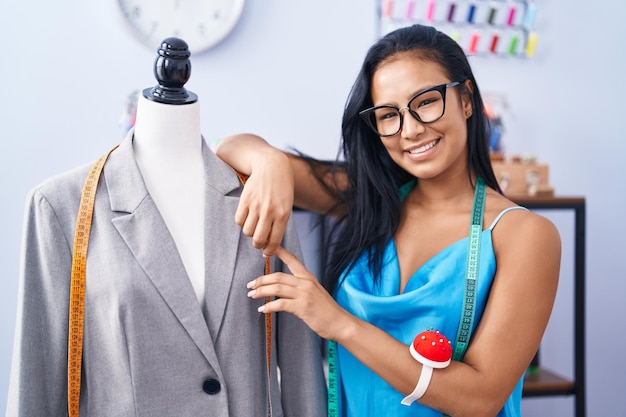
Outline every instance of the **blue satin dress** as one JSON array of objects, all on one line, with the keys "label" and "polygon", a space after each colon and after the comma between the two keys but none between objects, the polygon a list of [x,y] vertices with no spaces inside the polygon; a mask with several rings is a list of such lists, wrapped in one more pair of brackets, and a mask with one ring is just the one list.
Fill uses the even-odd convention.
[{"label": "blue satin dress", "polygon": [[[347,275],[342,276],[335,292],[335,298],[340,305],[354,315],[381,329],[408,346],[417,334],[428,329],[439,329],[453,344],[457,333],[463,305],[465,275],[469,237],[452,244],[427,261],[410,279],[403,293],[399,294],[400,274],[395,243],[391,241],[385,249],[382,276],[378,283],[374,284],[366,256],[361,256]],[[440,412],[415,402],[410,406],[400,404],[404,396],[359,361],[337,343],[337,374],[339,382],[339,415],[345,417],[378,417],[382,416],[407,417],[441,417]],[[497,268],[492,242],[492,230],[505,212],[511,209],[524,209],[521,207],[513,207],[502,212],[490,226],[481,233],[480,264],[477,286],[475,314],[473,333],[483,314],[488,294]],[[522,378],[497,417],[521,417],[520,408],[522,385]]]}]

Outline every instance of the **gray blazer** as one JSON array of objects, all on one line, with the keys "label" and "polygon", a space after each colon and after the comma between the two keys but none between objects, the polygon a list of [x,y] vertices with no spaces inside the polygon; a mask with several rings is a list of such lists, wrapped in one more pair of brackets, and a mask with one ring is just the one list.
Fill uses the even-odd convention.
[{"label": "gray blazer", "polygon": [[[131,138],[126,138],[107,161],[97,189],[87,264],[86,300],[81,402],[81,416],[148,416],[198,416],[251,417],[267,415],[267,389],[264,316],[256,311],[262,301],[248,299],[246,283],[264,272],[264,259],[233,221],[242,187],[235,173],[204,145],[204,160],[208,177],[206,187],[206,309],[200,307],[173,240],[146,188],[134,159]],[[17,313],[16,333],[6,416],[67,416],[67,368],[68,304],[72,249],[78,204],[90,164],[48,180],[29,193],[27,203]],[[273,416],[311,417],[326,416],[326,391],[319,338],[294,315],[282,313],[274,315],[271,385]],[[301,255],[295,228],[291,225],[283,243],[297,255]],[[273,270],[283,269],[282,265],[274,260]]]}]

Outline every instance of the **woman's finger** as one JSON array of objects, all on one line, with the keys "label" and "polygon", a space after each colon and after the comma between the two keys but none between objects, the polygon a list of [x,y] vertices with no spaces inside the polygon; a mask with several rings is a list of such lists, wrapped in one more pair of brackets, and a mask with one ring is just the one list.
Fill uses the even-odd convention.
[{"label": "woman's finger", "polygon": [[250,290],[248,293],[248,297],[256,299],[266,297],[277,297],[291,299],[295,298],[299,295],[298,282],[298,278],[288,274],[282,273],[276,273],[260,277],[250,282],[247,286]]},{"label": "woman's finger", "polygon": [[278,312],[288,312],[293,314],[294,312],[289,310],[289,304],[285,298],[279,298],[268,302],[258,307],[257,312],[268,314]]},{"label": "woman's finger", "polygon": [[281,217],[274,220],[269,231],[267,243],[262,253],[266,256],[271,256],[275,255],[282,242],[285,230],[286,230],[289,216]]},{"label": "woman's finger", "polygon": [[236,211],[235,218],[235,223],[240,226],[244,225],[249,213],[249,206],[246,204],[241,200],[240,200]]},{"label": "woman's finger", "polygon": [[[246,236],[253,237],[257,228],[258,221],[259,219],[257,215],[253,212],[249,211],[242,227],[242,233]],[[265,242],[262,242],[262,244],[258,244],[253,239],[253,246],[257,248],[263,247]]]},{"label": "woman's finger", "polygon": [[279,246],[274,254],[289,268],[293,275],[300,277],[306,276],[311,274],[304,265],[297,257],[287,250],[281,246]]},{"label": "woman's finger", "polygon": [[265,249],[269,243],[268,241],[272,226],[271,222],[268,222],[268,219],[263,217],[257,217],[257,221],[256,223],[254,232],[252,236],[253,240],[253,246],[260,249],[263,248],[265,253]]}]

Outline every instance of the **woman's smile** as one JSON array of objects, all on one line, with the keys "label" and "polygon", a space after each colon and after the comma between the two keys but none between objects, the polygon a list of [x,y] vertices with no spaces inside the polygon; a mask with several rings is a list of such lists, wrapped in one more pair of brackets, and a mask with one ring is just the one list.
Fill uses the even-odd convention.
[{"label": "woman's smile", "polygon": [[422,154],[427,151],[431,149],[437,145],[439,143],[440,139],[435,139],[435,140],[422,146],[416,148],[408,149],[407,152],[412,155],[415,155]]}]

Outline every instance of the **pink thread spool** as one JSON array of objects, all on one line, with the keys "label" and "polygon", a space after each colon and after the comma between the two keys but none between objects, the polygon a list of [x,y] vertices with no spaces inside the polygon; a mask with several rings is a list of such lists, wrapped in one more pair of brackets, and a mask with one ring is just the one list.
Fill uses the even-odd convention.
[{"label": "pink thread spool", "polygon": [[507,25],[509,26],[513,26],[515,20],[516,8],[514,5],[512,5],[509,10],[509,12],[507,20]]},{"label": "pink thread spool", "polygon": [[435,6],[435,2],[434,0],[430,0],[427,6],[426,19],[427,21],[432,22],[434,18]]},{"label": "pink thread spool", "polygon": [[387,0],[384,7],[383,16],[386,17],[391,17],[393,9],[393,0]]},{"label": "pink thread spool", "polygon": [[412,0],[408,2],[406,13],[406,20],[412,20],[413,18],[413,14],[414,10],[415,2],[416,1]]}]

